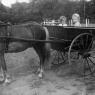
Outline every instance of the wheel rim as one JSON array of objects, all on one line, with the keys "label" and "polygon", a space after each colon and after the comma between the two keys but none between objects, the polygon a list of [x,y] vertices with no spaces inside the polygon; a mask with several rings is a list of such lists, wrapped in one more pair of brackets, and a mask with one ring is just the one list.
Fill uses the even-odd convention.
[{"label": "wheel rim", "polygon": [[[70,64],[71,64],[75,65],[76,69],[76,72],[80,74],[85,76],[91,74],[95,72],[95,60],[94,62],[95,58],[94,56],[95,50],[94,49],[93,38],[91,34],[87,33],[82,33],[84,34],[81,34],[76,37],[75,38],[72,42],[69,49],[68,54],[69,65]],[[76,56],[76,58],[72,58],[72,54]]]}]

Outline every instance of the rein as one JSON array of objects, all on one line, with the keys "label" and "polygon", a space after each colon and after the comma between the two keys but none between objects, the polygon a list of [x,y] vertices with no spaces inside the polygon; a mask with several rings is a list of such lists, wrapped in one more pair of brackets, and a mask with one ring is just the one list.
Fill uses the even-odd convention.
[{"label": "rein", "polygon": [[33,39],[28,39],[15,37],[2,36],[0,36],[0,39],[3,39],[12,40],[10,39],[14,40],[19,41],[32,42],[36,42],[49,43],[63,43],[65,41],[71,41],[69,40],[59,39],[49,40],[51,39],[47,40],[43,40]]}]

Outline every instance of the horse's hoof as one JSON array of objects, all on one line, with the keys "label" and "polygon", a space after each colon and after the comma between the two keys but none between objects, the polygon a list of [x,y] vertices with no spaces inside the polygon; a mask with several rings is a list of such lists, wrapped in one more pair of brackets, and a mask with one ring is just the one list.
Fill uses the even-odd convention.
[{"label": "horse's hoof", "polygon": [[6,84],[10,84],[11,83],[11,79],[6,78],[4,82]]},{"label": "horse's hoof", "polygon": [[38,76],[41,80],[43,78],[43,74],[39,74]]}]

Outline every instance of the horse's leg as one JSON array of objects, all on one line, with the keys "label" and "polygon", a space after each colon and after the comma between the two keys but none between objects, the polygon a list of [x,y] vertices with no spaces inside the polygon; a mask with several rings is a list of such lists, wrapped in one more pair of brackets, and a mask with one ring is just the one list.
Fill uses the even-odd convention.
[{"label": "horse's leg", "polygon": [[44,59],[41,54],[40,56],[39,54],[40,62],[40,68],[39,72],[38,77],[41,78],[43,77],[44,67],[43,63],[44,65]]},{"label": "horse's leg", "polygon": [[1,53],[0,56],[0,63],[3,73],[3,81],[1,82],[9,83],[10,82],[8,78],[7,77],[7,68],[4,56],[4,53]]},{"label": "horse's leg", "polygon": [[42,53],[42,48],[37,45],[34,47],[34,48],[39,57],[40,61],[40,62],[39,75],[38,75],[41,79],[43,75],[43,67],[44,61],[44,57]]},{"label": "horse's leg", "polygon": [[46,44],[42,43],[44,44],[35,45],[34,49],[35,49],[39,57],[40,61],[40,72],[38,76],[41,78],[43,77],[44,67],[44,65],[48,63],[48,61],[50,54],[49,56],[50,52],[49,54],[49,49],[47,49]]},{"label": "horse's leg", "polygon": [[0,81],[4,80],[4,77],[2,72],[3,72],[2,68],[1,64],[2,65],[0,62]]}]

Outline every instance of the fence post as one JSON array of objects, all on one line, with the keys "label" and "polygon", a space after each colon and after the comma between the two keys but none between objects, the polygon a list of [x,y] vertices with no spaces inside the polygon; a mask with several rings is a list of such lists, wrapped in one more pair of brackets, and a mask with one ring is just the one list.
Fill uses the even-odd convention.
[{"label": "fence post", "polygon": [[89,18],[88,20],[88,26],[89,24]]},{"label": "fence post", "polygon": [[86,28],[88,26],[88,22],[86,17]]}]

